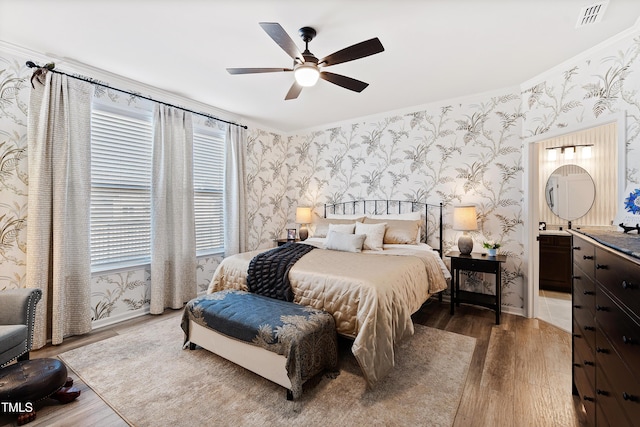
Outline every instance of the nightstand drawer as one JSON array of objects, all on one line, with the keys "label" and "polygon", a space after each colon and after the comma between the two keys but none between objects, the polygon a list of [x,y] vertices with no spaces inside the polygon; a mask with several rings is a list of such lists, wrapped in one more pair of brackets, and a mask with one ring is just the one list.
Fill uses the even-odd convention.
[{"label": "nightstand drawer", "polygon": [[466,271],[483,272],[496,274],[500,267],[500,263],[488,263],[482,260],[461,258],[451,259],[452,267],[457,269]]}]

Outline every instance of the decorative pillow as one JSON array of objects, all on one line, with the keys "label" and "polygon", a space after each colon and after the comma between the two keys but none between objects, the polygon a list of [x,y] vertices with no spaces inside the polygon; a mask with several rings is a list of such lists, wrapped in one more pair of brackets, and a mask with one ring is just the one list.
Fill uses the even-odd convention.
[{"label": "decorative pillow", "polygon": [[[320,217],[315,217],[313,222],[310,225],[310,237],[326,237],[329,230],[329,224],[353,224],[357,221],[353,219],[328,219]],[[364,217],[362,216],[356,220],[362,221]]]},{"label": "decorative pillow", "polygon": [[350,234],[354,234],[355,226],[355,221],[354,223],[348,224],[338,224],[330,223],[329,225],[329,229],[327,234],[333,231],[341,233]]},{"label": "decorative pillow", "polygon": [[361,222],[356,222],[355,231],[356,235],[365,233],[366,237],[363,244],[363,249],[376,250],[383,250],[383,242],[385,233],[386,223],[370,224],[365,224]]},{"label": "decorative pillow", "polygon": [[420,227],[423,221],[419,220],[388,220],[365,218],[365,224],[373,224],[386,223],[386,226],[383,243],[386,244],[416,244],[420,242]]},{"label": "decorative pillow", "polygon": [[326,240],[324,247],[326,249],[351,252],[361,252],[364,241],[366,236],[364,235],[342,233],[331,230],[328,234]]}]

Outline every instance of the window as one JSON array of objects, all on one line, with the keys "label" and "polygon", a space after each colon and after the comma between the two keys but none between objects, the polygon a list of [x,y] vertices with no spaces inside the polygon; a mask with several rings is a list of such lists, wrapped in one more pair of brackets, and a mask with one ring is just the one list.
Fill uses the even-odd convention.
[{"label": "window", "polygon": [[123,107],[108,106],[95,101],[92,109],[91,136],[91,227],[90,231],[91,243],[91,261],[93,272],[110,268],[147,264],[150,260],[150,206],[151,158],[153,133],[151,112],[143,112]]},{"label": "window", "polygon": [[225,134],[221,131],[217,131],[210,128],[200,127],[194,127],[194,133],[193,164],[194,184],[194,203],[196,238],[196,255],[203,255],[224,251],[223,199],[224,174],[224,150]]},{"label": "window", "polygon": [[[96,100],[92,107],[91,151],[91,258],[92,272],[148,264],[150,260],[151,210],[151,177],[153,126],[152,108],[146,111],[109,104]],[[224,132],[205,127],[194,127],[193,173],[194,185],[194,203],[196,235],[196,255],[205,255],[224,251],[223,204]]]}]

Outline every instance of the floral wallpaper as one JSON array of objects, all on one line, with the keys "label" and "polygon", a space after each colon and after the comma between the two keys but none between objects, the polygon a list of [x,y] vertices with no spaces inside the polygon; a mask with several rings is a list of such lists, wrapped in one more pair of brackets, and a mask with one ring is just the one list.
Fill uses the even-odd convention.
[{"label": "floral wallpaper", "polygon": [[[26,240],[28,189],[27,118],[31,71],[23,64],[33,58],[19,58],[10,53],[0,52],[0,290],[23,287],[26,283]],[[92,297],[92,310],[95,327],[133,316],[148,311],[149,303],[150,271],[146,268],[136,270],[122,271],[100,274],[94,274],[91,281]],[[221,260],[221,255],[198,258],[197,271],[198,292],[205,292],[215,269]],[[95,96],[112,103],[131,105],[141,108],[148,108],[148,101],[107,89],[97,87]],[[194,124],[217,127],[219,123],[200,116],[194,116]]]},{"label": "floral wallpaper", "polygon": [[[274,246],[273,238],[284,237],[287,228],[294,227],[295,208],[299,205],[313,205],[319,215],[323,203],[347,199],[382,198],[408,199],[445,204],[445,250],[455,248],[458,235],[450,226],[452,206],[458,203],[474,203],[478,206],[479,230],[473,235],[478,251],[484,238],[503,242],[501,252],[510,255],[502,283],[504,305],[521,313],[525,289],[523,202],[523,145],[525,139],[620,112],[626,111],[627,183],[640,183],[640,34],[632,35],[577,59],[560,71],[552,70],[538,81],[521,88],[506,88],[489,95],[473,96],[421,106],[401,114],[391,113],[289,135],[253,127],[249,131],[247,160],[249,248]],[[27,178],[26,121],[30,71],[23,66],[26,59],[0,51],[0,289],[25,286]],[[148,303],[148,270],[140,269],[93,276],[91,283],[93,296],[92,307],[96,323],[111,321],[138,311]],[[221,258],[212,257],[198,260],[198,289],[203,291]],[[494,293],[493,276],[480,274],[466,277],[466,287],[486,293]],[[115,102],[137,102],[106,91],[100,96],[114,97]]]},{"label": "floral wallpaper", "polygon": [[[322,130],[287,136],[255,130],[249,136],[248,157],[250,246],[258,247],[271,245],[274,238],[283,237],[286,228],[294,227],[295,208],[299,205],[314,206],[321,216],[323,203],[365,199],[398,199],[434,203],[444,202],[445,207],[445,251],[457,248],[458,232],[451,229],[452,205],[460,203],[474,203],[478,205],[479,229],[474,235],[478,251],[484,239],[503,242],[502,252],[510,256],[503,280],[503,300],[506,306],[523,307],[522,242],[523,225],[522,221],[521,102],[519,90],[515,88],[494,96],[461,102],[427,106],[417,111],[346,124]],[[467,287],[485,293],[495,293],[494,276],[481,274],[468,276]]]},{"label": "floral wallpaper", "polygon": [[530,137],[578,123],[587,122],[615,113],[626,112],[626,182],[640,184],[640,34],[636,34],[624,39],[567,67],[555,76],[539,82],[523,91],[523,110],[524,114],[523,137]]}]

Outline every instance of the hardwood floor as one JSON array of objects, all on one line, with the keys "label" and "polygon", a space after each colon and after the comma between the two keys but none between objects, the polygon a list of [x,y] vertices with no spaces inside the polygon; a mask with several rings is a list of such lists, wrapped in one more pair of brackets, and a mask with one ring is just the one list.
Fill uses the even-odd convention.
[{"label": "hardwood floor", "polygon": [[[569,333],[545,322],[502,313],[501,325],[495,326],[495,312],[481,308],[462,305],[453,317],[449,315],[449,304],[432,299],[413,316],[415,323],[474,337],[477,341],[461,402],[453,426],[582,426],[586,424],[578,399],[571,394],[571,338]],[[76,401],[63,406],[52,400],[38,404],[37,420],[27,426],[124,426],[128,425],[105,402],[70,371],[82,394]],[[95,331],[84,336],[68,338],[61,346],[49,346],[31,353],[32,358],[53,357],[66,351],[123,333],[134,327],[181,315],[182,311],[169,311],[159,316],[146,316]],[[0,416],[0,426],[16,426],[14,417]]]}]

